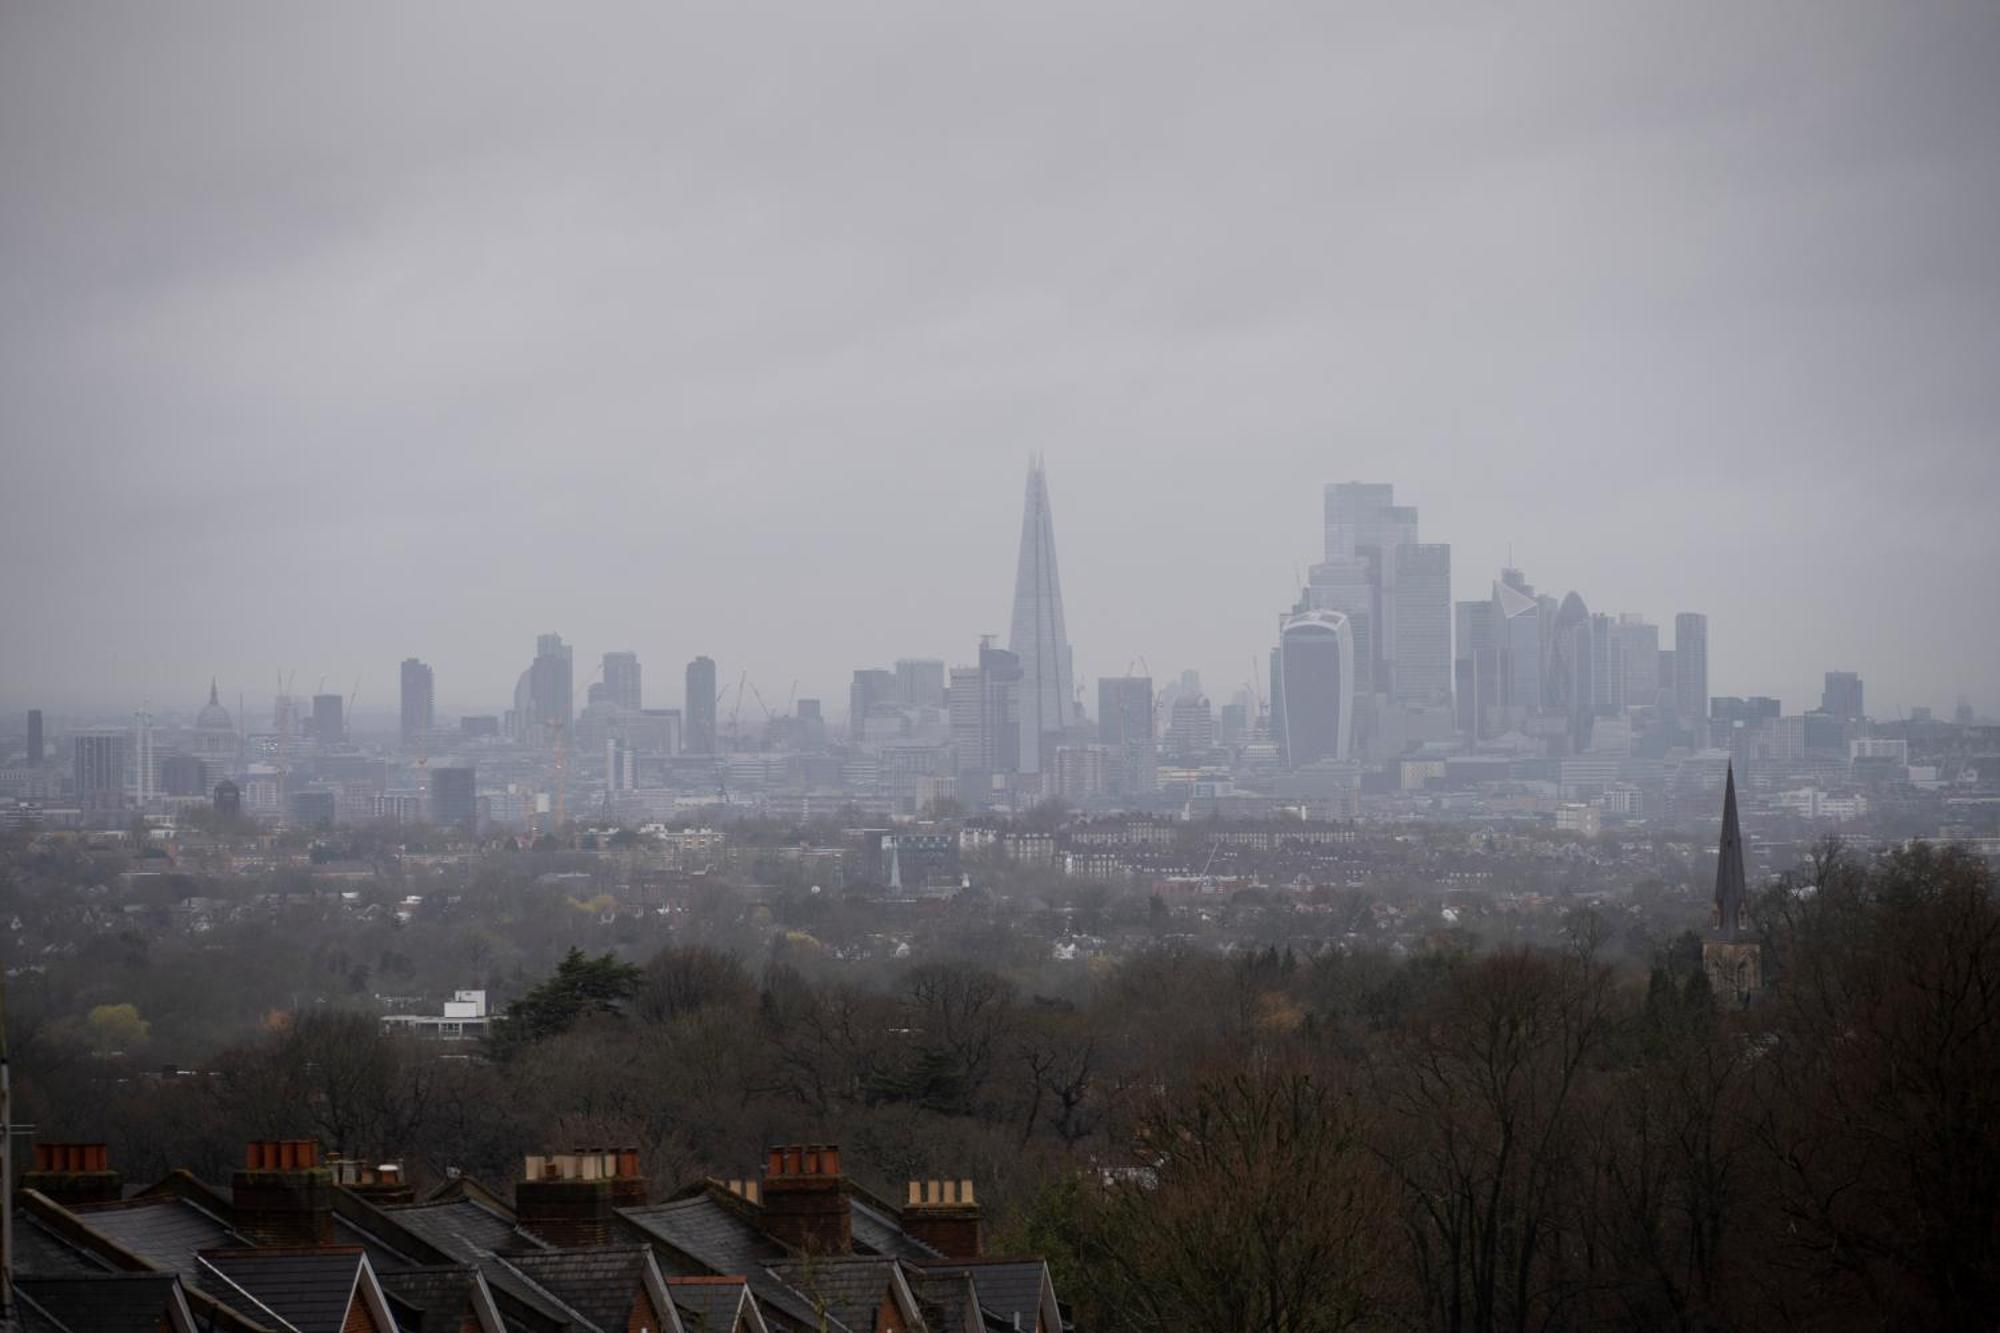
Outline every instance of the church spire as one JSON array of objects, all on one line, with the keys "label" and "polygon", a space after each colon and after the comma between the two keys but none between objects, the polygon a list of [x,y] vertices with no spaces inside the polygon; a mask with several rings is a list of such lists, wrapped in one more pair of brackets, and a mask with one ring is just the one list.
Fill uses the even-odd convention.
[{"label": "church spire", "polygon": [[208,702],[212,706],[219,706],[219,701],[216,678],[212,677],[210,698]]},{"label": "church spire", "polygon": [[1715,891],[1716,926],[1725,938],[1734,938],[1741,929],[1743,908],[1746,895],[1746,879],[1732,763],[1728,769]]}]

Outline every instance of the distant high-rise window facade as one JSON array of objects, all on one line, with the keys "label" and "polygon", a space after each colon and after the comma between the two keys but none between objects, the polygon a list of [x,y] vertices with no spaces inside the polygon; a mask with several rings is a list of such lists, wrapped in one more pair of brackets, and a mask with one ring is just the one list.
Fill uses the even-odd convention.
[{"label": "distant high-rise window facade", "polygon": [[1046,478],[1039,458],[1031,464],[1026,488],[1009,649],[1019,661],[1022,675],[1018,772],[1041,772],[1044,750],[1051,751],[1069,725],[1073,702],[1071,649],[1067,637]]},{"label": "distant high-rise window facade", "polygon": [[1447,700],[1452,692],[1452,621],[1450,545],[1435,543],[1407,543],[1395,555],[1395,582],[1391,604],[1394,609],[1393,698],[1410,703],[1432,703]]},{"label": "distant high-rise window facade", "polygon": [[952,669],[949,703],[952,739],[960,774],[1003,774],[1020,772],[1021,711],[1025,675],[1018,655],[982,643],[977,667]]},{"label": "distant high-rise window facade", "polygon": [[1657,704],[1663,687],[1671,682],[1663,682],[1660,675],[1659,627],[1632,613],[1624,613],[1614,627],[1615,653],[1624,663],[1625,705],[1629,707],[1652,707]]},{"label": "distant high-rise window facade", "polygon": [[716,683],[716,663],[706,656],[697,656],[686,667],[684,707],[686,751],[692,754],[713,754],[717,752],[716,708],[718,699]]},{"label": "distant high-rise window facade", "polygon": [[894,672],[881,669],[860,669],[853,673],[850,689],[849,710],[849,738],[857,742],[865,738],[867,721],[871,712],[879,708],[894,708],[898,691],[898,680]]},{"label": "distant high-rise window facade", "polygon": [[1293,769],[1324,760],[1346,760],[1351,740],[1353,660],[1354,650],[1348,620],[1338,612],[1306,611],[1282,619],[1272,699],[1272,729],[1282,762]]},{"label": "distant high-rise window facade", "polygon": [[1865,717],[1863,683],[1861,677],[1856,672],[1842,671],[1825,672],[1821,711],[1842,722],[1860,721]]},{"label": "distant high-rise window facade", "polygon": [[1563,599],[1553,619],[1549,655],[1549,686],[1552,706],[1565,717],[1570,751],[1578,754],[1588,748],[1593,721],[1596,715],[1595,662],[1592,641],[1592,618],[1580,595],[1572,591]]},{"label": "distant high-rise window facade", "polygon": [[73,781],[78,806],[88,814],[106,814],[124,809],[128,756],[128,738],[123,732],[97,731],[76,735],[73,739]]},{"label": "distant high-rise window facade", "polygon": [[1702,747],[1707,741],[1705,734],[1709,695],[1709,663],[1708,618],[1702,613],[1682,612],[1675,617],[1674,673],[1673,685],[1676,712],[1682,723],[1695,733],[1695,744]]},{"label": "distant high-rise window facade", "polygon": [[1449,699],[1453,688],[1452,612],[1449,545],[1419,542],[1419,516],[1416,507],[1396,505],[1392,484],[1354,482],[1329,484],[1324,492],[1325,562],[1312,570],[1305,609],[1337,610],[1346,616],[1355,654],[1354,695],[1380,694],[1402,703],[1437,703]]},{"label": "distant high-rise window facade", "polygon": [[1500,702],[1511,709],[1531,709],[1541,706],[1544,696],[1542,606],[1535,596],[1520,583],[1506,579],[1504,572],[1502,580],[1494,584],[1494,619],[1498,637]]},{"label": "distant high-rise window facade", "polygon": [[[527,675],[525,695],[526,717],[522,719],[522,741],[553,747],[566,743],[573,719],[573,650],[556,632],[538,635],[536,655]],[[521,690],[517,689],[517,711],[523,702]]]},{"label": "distant high-rise window facade", "polygon": [[934,659],[900,659],[894,664],[897,702],[908,706],[924,708],[943,708],[945,700],[946,678],[945,662]]},{"label": "distant high-rise window facade", "polygon": [[432,822],[440,826],[471,830],[477,820],[476,770],[470,767],[442,767],[429,770],[429,795]]},{"label": "distant high-rise window facade", "polygon": [[344,701],[341,695],[323,693],[312,696],[311,729],[313,739],[323,744],[335,744],[345,739]]},{"label": "distant high-rise window facade", "polygon": [[1108,677],[1099,679],[1098,702],[1098,740],[1111,752],[1112,771],[1108,778],[1117,792],[1135,794],[1151,792],[1157,785],[1157,749],[1154,731],[1154,691],[1151,677]]},{"label": "distant high-rise window facade", "polygon": [[27,763],[32,767],[39,767],[44,761],[44,721],[42,709],[31,709],[27,715]]},{"label": "distant high-rise window facade", "polygon": [[607,702],[621,709],[635,713],[642,710],[641,666],[636,652],[628,651],[607,652],[602,657],[603,696]]},{"label": "distant high-rise window facade", "polygon": [[1179,761],[1193,761],[1204,758],[1215,746],[1215,731],[1213,711],[1209,700],[1201,694],[1183,694],[1175,700],[1170,711],[1167,733],[1164,742],[1166,750]]},{"label": "distant high-rise window facade", "polygon": [[419,737],[432,730],[435,721],[434,702],[434,680],[432,668],[417,658],[403,659],[400,670],[400,734],[403,745],[407,747],[415,744]]}]

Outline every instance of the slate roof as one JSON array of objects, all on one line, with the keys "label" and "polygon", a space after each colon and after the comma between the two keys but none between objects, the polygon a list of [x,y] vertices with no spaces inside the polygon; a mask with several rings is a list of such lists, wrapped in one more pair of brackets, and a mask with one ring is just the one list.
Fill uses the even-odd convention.
[{"label": "slate roof", "polygon": [[17,1320],[21,1333],[76,1333],[42,1310],[24,1295],[17,1293]]},{"label": "slate roof", "polygon": [[874,1333],[877,1317],[893,1283],[896,1260],[845,1256],[794,1260],[769,1265],[767,1271],[804,1297],[815,1311],[821,1310],[854,1333]]},{"label": "slate roof", "polygon": [[789,1257],[790,1251],[726,1205],[704,1193],[664,1203],[620,1209],[619,1213],[635,1226],[701,1262],[714,1274],[743,1275],[768,1262]]},{"label": "slate roof", "polygon": [[184,1279],[200,1287],[202,1274],[197,1258],[200,1251],[239,1247],[247,1244],[222,1219],[183,1199],[165,1196],[116,1204],[92,1206],[80,1205],[71,1209],[89,1228],[163,1270],[179,1273]]},{"label": "slate roof", "polygon": [[338,1244],[358,1246],[363,1249],[378,1274],[391,1270],[416,1266],[420,1260],[397,1249],[387,1240],[349,1217],[336,1213],[333,1219],[334,1229]]},{"label": "slate roof", "polygon": [[1046,1274],[1045,1262],[1037,1258],[993,1258],[989,1259],[931,1261],[920,1267],[932,1273],[964,1272],[971,1278],[982,1311],[996,1317],[1004,1328],[1018,1315],[1022,1328],[1033,1328],[1040,1311]]},{"label": "slate roof", "polygon": [[621,1333],[627,1326],[644,1280],[644,1272],[650,1250],[644,1245],[581,1248],[504,1256],[502,1261],[550,1293],[605,1333]]},{"label": "slate roof", "polygon": [[17,1275],[49,1278],[75,1276],[112,1271],[109,1266],[96,1256],[72,1244],[44,1226],[31,1212],[17,1211],[15,1216],[13,1265]]},{"label": "slate roof", "polygon": [[393,1220],[439,1250],[463,1261],[475,1261],[481,1254],[548,1247],[543,1242],[517,1227],[513,1220],[472,1199],[461,1198],[449,1202],[388,1206],[382,1210]]},{"label": "slate roof", "polygon": [[399,1329],[404,1333],[458,1333],[463,1315],[470,1309],[476,1280],[476,1270],[468,1265],[433,1265],[378,1272],[378,1281],[393,1301],[418,1313],[414,1321],[399,1316]]},{"label": "slate roof", "polygon": [[495,1257],[501,1252],[524,1252],[548,1248],[545,1243],[514,1226],[513,1221],[482,1202],[462,1196],[442,1202],[384,1207],[383,1211],[391,1220],[455,1261],[478,1265],[496,1296],[505,1296],[559,1323],[569,1316],[542,1291]]},{"label": "slate roof", "polygon": [[70,1333],[156,1333],[174,1298],[177,1279],[173,1274],[127,1273],[99,1273],[88,1276],[17,1278],[16,1291],[24,1307],[31,1307],[42,1327],[66,1330]]},{"label": "slate roof", "polygon": [[666,1279],[670,1296],[679,1312],[687,1333],[733,1333],[747,1290],[747,1283],[738,1277],[713,1276],[709,1277],[674,1277]]},{"label": "slate roof", "polygon": [[[662,1266],[677,1274],[737,1276],[746,1277],[756,1299],[767,1312],[779,1314],[803,1328],[818,1328],[814,1311],[797,1293],[764,1269],[765,1264],[790,1258],[792,1252],[705,1188],[683,1199],[616,1210],[623,1219],[648,1237],[695,1261],[696,1269],[667,1257]],[[843,1326],[836,1326],[832,1333],[843,1333]]]},{"label": "slate roof", "polygon": [[252,1319],[266,1320],[270,1312],[301,1333],[341,1333],[351,1301],[357,1298],[357,1286],[365,1260],[360,1248],[345,1246],[321,1249],[239,1249],[208,1251],[198,1257],[216,1274],[203,1286],[211,1295]]},{"label": "slate roof", "polygon": [[873,1254],[918,1260],[942,1258],[941,1253],[903,1230],[895,1218],[856,1196],[850,1199],[852,1237],[858,1252],[864,1250]]},{"label": "slate roof", "polygon": [[969,1274],[961,1269],[943,1270],[911,1269],[906,1271],[913,1292],[924,1312],[933,1333],[957,1333],[968,1326],[979,1327],[977,1295]]}]

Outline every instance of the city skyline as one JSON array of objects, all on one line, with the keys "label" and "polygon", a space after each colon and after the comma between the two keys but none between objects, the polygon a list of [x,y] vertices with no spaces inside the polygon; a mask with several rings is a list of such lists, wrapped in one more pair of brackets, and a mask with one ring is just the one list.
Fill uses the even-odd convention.
[{"label": "city skyline", "polygon": [[[1015,557],[1016,574],[1013,583],[1013,638],[1019,638],[1024,624],[1031,630],[1047,609],[1037,610],[1035,588],[1044,580],[1049,586],[1042,601],[1053,601],[1054,631],[1062,649],[1062,667],[1051,671],[1050,686],[1069,685],[1070,713],[1081,704],[1087,717],[1091,701],[1086,696],[1098,679],[1116,679],[1125,673],[1109,669],[1100,677],[1067,669],[1070,643],[1063,626],[1062,595],[1055,572],[1054,543],[1046,468],[1040,453],[1030,455],[1028,487]],[[1458,595],[1465,590],[1454,578],[1477,579],[1477,574],[1451,571],[1453,543],[1448,540],[1417,543],[1417,506],[1405,506],[1394,509],[1394,522],[1403,525],[1403,532],[1393,540],[1411,543],[1400,548],[1406,553],[1438,553],[1437,563],[1451,595],[1446,616],[1445,633],[1450,640],[1449,662],[1444,674],[1453,682],[1452,695],[1464,693],[1463,664],[1456,661],[1465,651],[1466,626],[1464,603],[1489,600],[1476,594],[1471,599]],[[1328,482],[1320,488],[1325,519],[1325,558],[1331,563],[1344,559],[1355,566],[1360,596],[1367,597],[1368,560],[1354,560],[1352,549],[1340,550],[1342,526],[1332,517],[1337,495],[1341,493],[1367,493],[1363,499],[1352,501],[1363,506],[1346,515],[1346,524],[1386,521],[1374,513],[1374,506],[1383,506],[1382,513],[1389,513],[1395,482]],[[585,696],[585,684],[610,701],[636,708],[639,669],[646,654],[629,649],[611,650],[585,650],[587,660],[596,655],[601,663],[584,683],[571,689],[573,703],[580,708]],[[535,663],[560,671],[560,680],[552,679],[545,690],[549,697],[535,706],[538,713],[545,706],[551,716],[528,722],[529,714],[522,713],[523,725],[552,737],[559,724],[566,727],[568,710],[555,700],[571,686],[570,657],[577,645],[564,642],[562,634],[545,632],[538,635]],[[1656,650],[1663,638],[1669,647],[1660,660],[1670,665],[1674,660],[1672,645],[1678,641],[1675,632],[1685,625],[1698,625],[1705,653],[1709,616],[1702,612],[1619,609],[1597,618],[1609,622],[1626,621],[1649,634],[1648,645]],[[406,658],[398,668],[397,686],[388,693],[394,698],[408,689],[406,673],[413,667],[422,669],[423,712],[437,711],[450,715],[508,712],[506,698],[482,698],[452,701],[440,706],[435,699],[432,667],[414,658]],[[236,696],[246,704],[253,700],[267,711],[269,706],[288,696],[300,707],[331,707],[338,718],[341,698],[281,688],[296,670],[276,672],[281,687],[264,694],[255,689],[239,690]],[[1363,608],[1358,623],[1364,627],[1353,635],[1358,652],[1365,642],[1388,662],[1375,689],[1402,697],[1404,690],[1396,681],[1394,657],[1387,657],[1388,646],[1369,643],[1371,636],[1379,631],[1368,627],[1374,614]],[[32,696],[39,712],[39,705],[54,700],[58,712],[66,708],[82,717],[118,711],[129,705],[119,700],[66,703],[61,689]],[[1792,693],[1774,695],[1796,710],[1811,709],[1815,692],[1823,691],[1826,674],[1848,675],[1849,667],[1822,667],[1816,684]],[[1299,594],[1301,609],[1308,603],[1340,609],[1346,615],[1350,610],[1339,587],[1328,590],[1309,582]],[[1504,595],[1514,597],[1520,606],[1533,611],[1534,598],[1523,596],[1507,585],[1507,579],[1521,579],[1520,571],[1510,566],[1499,569],[1499,577],[1491,580],[1491,599],[1497,609]],[[1697,678],[1709,687],[1702,695],[1703,699],[1766,693],[1766,688],[1752,682],[1728,692],[1714,687],[1708,676],[1713,661],[1704,657]],[[1220,700],[1243,689],[1254,691],[1262,682],[1248,678],[1222,686],[1214,682],[1198,666],[1178,668],[1204,676],[1204,689]],[[1958,702],[1977,702],[1976,696],[1962,694],[1949,701],[1899,706],[1896,712],[1876,714],[1886,719],[1901,716],[1911,708],[1931,708],[1943,713]],[[520,713],[519,704],[533,693],[531,681],[536,669],[535,665],[517,676],[512,695],[515,713]],[[351,717],[398,717],[404,705],[384,702],[354,711]],[[149,689],[142,695],[143,705],[177,712],[179,703],[163,692]],[[701,663],[711,684],[718,683],[718,666],[705,654],[699,654],[687,664],[690,673]],[[803,697],[833,701],[851,693],[851,687],[830,687],[823,690],[806,690]],[[1411,636],[1397,629],[1392,615],[1382,618],[1388,634],[1406,642]],[[976,664],[978,654],[965,652],[962,648],[944,649],[947,659],[954,654]],[[719,679],[718,698],[729,694],[736,684],[725,676]],[[1375,534],[1358,544],[1363,549],[1379,549],[1383,538]],[[365,668],[354,677],[357,695],[364,684],[373,685]],[[1338,580],[1337,564],[1319,563],[1312,568],[1316,576],[1329,569],[1337,571],[1332,577]],[[488,674],[491,664],[485,664],[468,673],[476,678]],[[870,671],[851,674],[893,678],[893,672]],[[805,677],[794,676],[791,697],[800,698],[799,681]],[[1417,702],[1429,697],[1425,691],[1407,695],[1409,702]],[[26,706],[10,698],[4,702],[16,712]],[[684,695],[672,701],[674,708],[688,708]],[[1352,531],[1344,538],[1349,549],[1358,545]],[[1378,606],[1385,602],[1380,586],[1373,592]],[[1544,687],[1538,677],[1528,688],[1539,693]],[[1871,697],[1880,701],[1884,692],[1877,687],[1871,689]],[[739,679],[748,679],[750,668],[739,667]],[[768,679],[775,681],[782,676],[783,663]],[[1675,682],[1661,679],[1659,687],[1670,690]],[[309,728],[317,724],[309,715],[301,723]],[[1229,673],[1225,668],[1215,680],[1227,680]],[[1365,684],[1370,678],[1365,668],[1359,678]],[[1063,725],[1074,725],[1076,717],[1065,717]],[[906,656],[898,664],[907,667],[913,659]],[[1634,668],[1643,672],[1654,671],[1653,665]],[[1865,669],[1854,673],[1873,681]],[[1023,745],[1027,745],[1027,729],[1023,722]],[[1600,691],[1598,701],[1601,705],[1608,696]],[[656,700],[656,705],[667,706],[665,698]],[[1512,558],[1515,550],[1510,544],[1507,557]],[[1571,590],[1569,600],[1575,600],[1577,593]],[[1455,707],[1465,707],[1454,698]],[[560,654],[559,662],[549,654]],[[1642,657],[1650,664],[1650,653]],[[1663,625],[1670,633],[1661,635]],[[1501,681],[1503,694],[1508,685]],[[1133,660],[1145,658],[1141,652]],[[608,671],[615,679],[605,679]]]},{"label": "city skyline", "polygon": [[70,5],[21,9],[0,46],[0,252],[14,281],[0,345],[0,555],[25,574],[0,590],[8,653],[0,707],[134,707],[210,677],[255,696],[280,669],[360,684],[362,713],[392,708],[402,658],[433,662],[446,711],[504,703],[528,635],[556,625],[585,655],[628,649],[664,668],[703,652],[734,672],[837,700],[854,665],[1004,636],[1021,458],[1045,452],[1061,490],[1065,606],[1084,684],[1146,659],[1232,690],[1310,564],[1324,481],[1391,480],[1453,553],[1455,601],[1512,565],[1603,610],[1705,611],[1717,646],[1710,692],[1811,699],[1826,668],[1860,671],[1881,714],[1969,699],[1990,712],[2000,620],[1967,612],[1957,573],[2000,567],[1985,498],[2000,489],[2000,387],[1985,367],[2000,326],[1990,235],[2000,223],[2000,173],[1983,128],[2000,119],[2000,29],[1987,6],[1931,5],[1895,24],[1840,4],[1703,21],[1575,7],[1553,49],[1503,14],[1260,14],[1232,24],[1162,5],[1140,47],[1117,11],[1080,6],[1055,42],[1024,17],[908,14],[853,35],[835,17],[644,14],[554,30],[523,8],[482,13],[483,60],[464,63],[454,17],[395,11],[397,58],[385,64],[363,12],[131,10],[118,42]]}]

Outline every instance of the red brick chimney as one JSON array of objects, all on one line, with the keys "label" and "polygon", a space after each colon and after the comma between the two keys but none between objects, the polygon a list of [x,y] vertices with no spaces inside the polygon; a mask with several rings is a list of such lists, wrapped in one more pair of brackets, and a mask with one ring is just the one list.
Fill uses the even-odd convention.
[{"label": "red brick chimney", "polygon": [[844,1255],[852,1252],[852,1224],[845,1179],[841,1172],[840,1149],[829,1145],[795,1145],[770,1148],[762,1202],[766,1230],[785,1244],[811,1255]]},{"label": "red brick chimney", "polygon": [[980,1257],[983,1250],[983,1228],[981,1211],[976,1201],[971,1180],[908,1181],[908,1197],[900,1219],[904,1231],[949,1258],[968,1259]]},{"label": "red brick chimney", "polygon": [[68,1143],[50,1142],[34,1144],[32,1170],[21,1177],[20,1187],[34,1190],[64,1205],[115,1201],[122,1196],[121,1176],[109,1167],[107,1146],[102,1143]]},{"label": "red brick chimney", "polygon": [[232,1195],[235,1229],[258,1247],[323,1247],[333,1244],[332,1175],[320,1162],[318,1142],[311,1140],[266,1140],[247,1143],[244,1167],[233,1174]]},{"label": "red brick chimney", "polygon": [[516,1216],[521,1226],[561,1249],[607,1244],[610,1240],[613,1208],[643,1205],[648,1199],[647,1181],[639,1169],[639,1156],[636,1148],[592,1149],[526,1157],[524,1177],[516,1186]]}]

